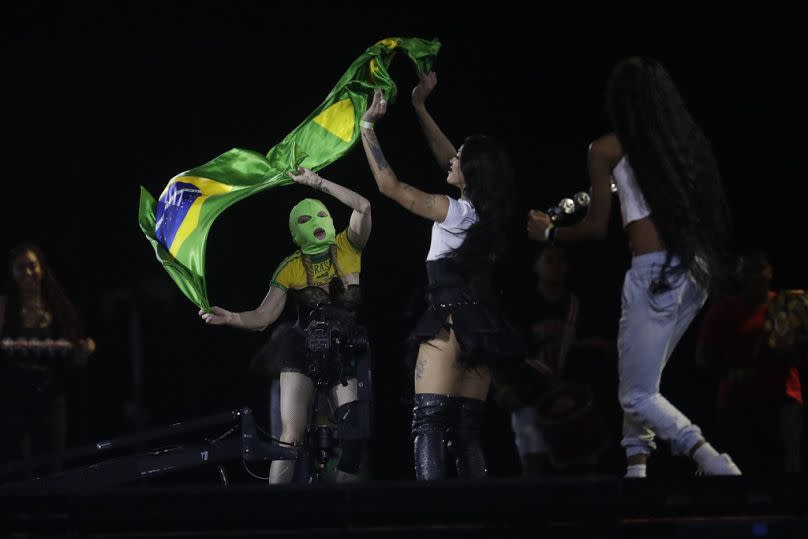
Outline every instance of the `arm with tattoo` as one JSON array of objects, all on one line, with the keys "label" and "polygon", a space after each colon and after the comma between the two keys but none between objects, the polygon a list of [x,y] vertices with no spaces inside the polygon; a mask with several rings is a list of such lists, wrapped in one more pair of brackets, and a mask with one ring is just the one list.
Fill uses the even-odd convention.
[{"label": "arm with tattoo", "polygon": [[422,217],[438,222],[444,222],[448,211],[449,203],[447,196],[437,195],[426,193],[410,185],[399,181],[384,155],[373,127],[375,122],[382,118],[386,112],[387,103],[380,88],[376,88],[372,102],[362,117],[362,126],[361,130],[362,142],[369,165],[380,192],[387,197],[392,199],[411,212]]},{"label": "arm with tattoo", "polygon": [[424,192],[406,183],[399,181],[385,158],[374,130],[370,128],[362,128],[362,141],[369,165],[380,192],[398,203],[410,212],[433,221],[441,222],[445,219],[448,209],[449,202],[447,197]]}]

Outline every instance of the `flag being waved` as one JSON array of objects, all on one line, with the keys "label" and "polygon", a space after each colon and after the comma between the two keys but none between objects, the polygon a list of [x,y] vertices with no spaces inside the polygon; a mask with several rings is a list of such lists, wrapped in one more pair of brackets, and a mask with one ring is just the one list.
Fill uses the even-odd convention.
[{"label": "flag being waved", "polygon": [[428,41],[417,38],[387,38],[368,48],[348,69],[320,106],[280,142],[264,154],[235,147],[204,165],[179,174],[170,180],[157,201],[142,185],[140,191],[139,226],[154,248],[157,258],[184,294],[201,309],[209,310],[205,274],[205,249],[208,232],[214,220],[229,206],[255,193],[274,187],[294,183],[286,174],[302,166],[317,171],[337,160],[353,147],[359,138],[359,123],[374,89],[380,86],[389,102],[395,99],[398,89],[387,71],[396,51],[404,52],[414,64],[419,77],[431,70],[440,46],[438,40]]}]

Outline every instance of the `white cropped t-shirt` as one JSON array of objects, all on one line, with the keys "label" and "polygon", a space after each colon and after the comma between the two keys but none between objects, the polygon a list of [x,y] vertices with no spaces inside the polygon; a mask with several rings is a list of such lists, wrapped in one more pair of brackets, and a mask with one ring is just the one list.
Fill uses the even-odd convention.
[{"label": "white cropped t-shirt", "polygon": [[624,227],[633,222],[649,216],[651,212],[638,185],[632,168],[625,154],[612,171],[612,175],[617,188],[617,192],[620,202],[623,225]]},{"label": "white cropped t-shirt", "polygon": [[432,227],[430,248],[426,260],[428,261],[440,259],[452,252],[461,245],[465,238],[467,229],[478,220],[476,210],[468,200],[462,199],[454,199],[447,196],[449,205],[445,219],[442,223],[435,222]]}]

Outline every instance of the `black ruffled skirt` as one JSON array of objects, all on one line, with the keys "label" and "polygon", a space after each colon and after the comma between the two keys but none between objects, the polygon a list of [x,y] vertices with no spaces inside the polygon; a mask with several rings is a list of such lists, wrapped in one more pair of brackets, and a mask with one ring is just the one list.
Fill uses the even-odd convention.
[{"label": "black ruffled skirt", "polygon": [[453,270],[451,262],[447,260],[427,261],[428,285],[426,296],[427,307],[410,334],[410,347],[408,358],[409,365],[414,365],[419,345],[437,336],[442,329],[452,329],[461,349],[460,363],[468,368],[483,366],[493,367],[498,363],[505,361],[520,361],[524,359],[526,350],[523,338],[497,307],[474,298],[462,278]]}]

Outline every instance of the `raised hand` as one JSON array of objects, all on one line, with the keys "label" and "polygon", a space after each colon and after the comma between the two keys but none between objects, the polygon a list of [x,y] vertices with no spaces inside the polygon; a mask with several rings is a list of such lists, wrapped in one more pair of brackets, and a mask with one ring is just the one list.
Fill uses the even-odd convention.
[{"label": "raised hand", "polygon": [[288,173],[288,176],[294,180],[297,183],[319,189],[321,187],[323,180],[318,174],[304,167],[300,167],[298,170],[298,174]]},{"label": "raised hand", "polygon": [[373,99],[371,104],[362,116],[362,120],[364,121],[373,123],[380,119],[385,115],[387,108],[387,102],[385,99],[381,88],[375,88]]},{"label": "raised hand", "polygon": [[437,78],[435,72],[431,71],[426,74],[414,88],[411,95],[411,99],[414,106],[422,106],[436,85],[437,83]]}]

